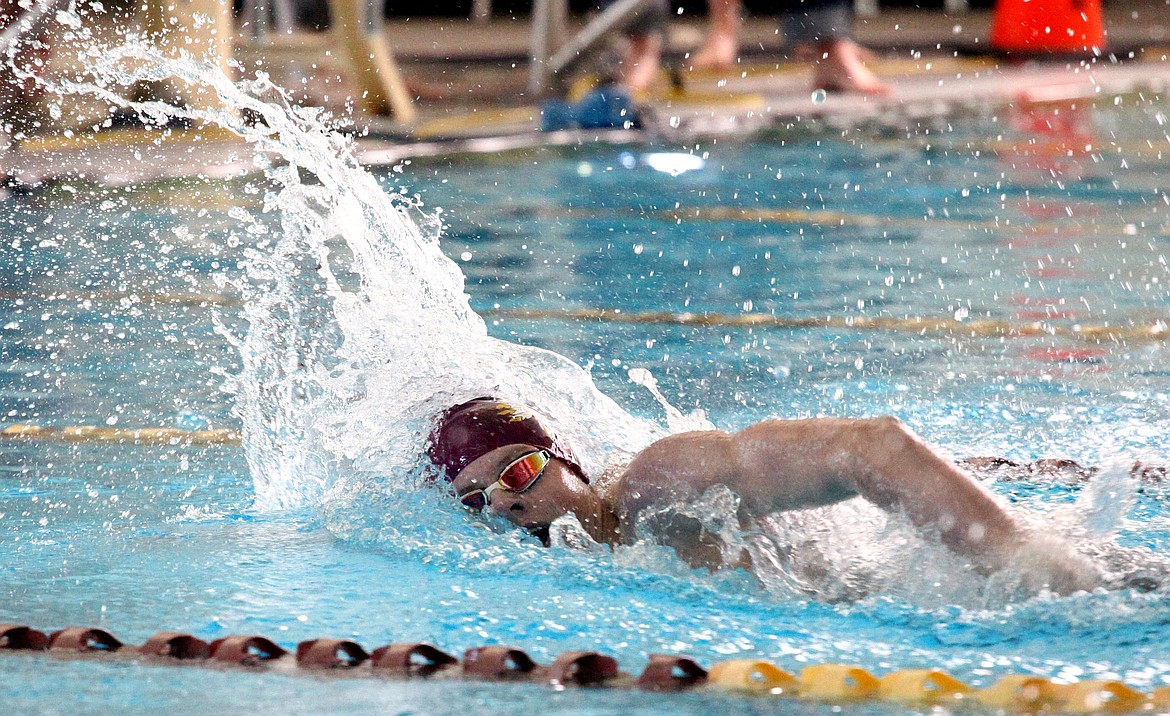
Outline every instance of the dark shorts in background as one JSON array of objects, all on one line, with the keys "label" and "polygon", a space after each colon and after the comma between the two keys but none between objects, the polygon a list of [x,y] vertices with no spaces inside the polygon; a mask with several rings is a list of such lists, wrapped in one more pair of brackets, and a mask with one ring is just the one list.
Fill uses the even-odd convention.
[{"label": "dark shorts in background", "polygon": [[[669,0],[654,0],[643,5],[625,26],[623,30],[626,34],[638,36],[642,35],[665,34],[667,18],[669,17],[670,7]],[[615,4],[620,0],[598,0],[596,7],[601,13]]]}]

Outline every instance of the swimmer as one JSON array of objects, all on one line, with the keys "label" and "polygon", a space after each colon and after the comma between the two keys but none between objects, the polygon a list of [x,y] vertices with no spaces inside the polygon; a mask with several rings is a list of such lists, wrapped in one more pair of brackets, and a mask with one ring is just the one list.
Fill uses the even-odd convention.
[{"label": "swimmer", "polygon": [[974,478],[934,450],[896,418],[775,420],[759,422],[738,432],[698,431],[671,435],[648,446],[602,486],[592,482],[569,445],[550,430],[531,410],[490,398],[477,398],[444,411],[428,441],[427,452],[465,507],[504,518],[546,540],[554,519],[572,513],[595,542],[612,544],[633,544],[639,520],[693,568],[751,567],[746,553],[728,564],[717,543],[696,520],[679,515],[662,520],[663,508],[698,500],[707,490],[724,485],[740,497],[738,517],[743,528],[775,512],[822,506],[859,496],[890,512],[900,513],[986,574],[1007,569],[1018,571],[1030,589],[1067,594],[1100,586],[1103,579],[1093,564],[1060,538],[1031,531]]}]

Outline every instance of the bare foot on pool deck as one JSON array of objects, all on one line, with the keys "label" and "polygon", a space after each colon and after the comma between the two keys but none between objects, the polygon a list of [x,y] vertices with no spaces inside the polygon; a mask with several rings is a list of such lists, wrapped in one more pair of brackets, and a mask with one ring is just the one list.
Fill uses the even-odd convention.
[{"label": "bare foot on pool deck", "polygon": [[734,34],[730,36],[711,34],[691,60],[690,69],[702,71],[728,70],[733,68],[737,60],[737,42]]},{"label": "bare foot on pool deck", "polygon": [[[808,42],[800,42],[794,46],[791,57],[793,61],[802,62],[812,62],[818,59],[818,48],[816,44]],[[877,60],[877,54],[872,50],[862,45],[854,43],[858,56],[863,63],[869,63]],[[823,49],[820,54],[823,55]]]},{"label": "bare foot on pool deck", "polygon": [[850,92],[871,95],[889,95],[892,88],[866,67],[863,58],[863,49],[850,39],[836,38],[820,46],[821,56],[815,60],[814,87],[831,92]]}]

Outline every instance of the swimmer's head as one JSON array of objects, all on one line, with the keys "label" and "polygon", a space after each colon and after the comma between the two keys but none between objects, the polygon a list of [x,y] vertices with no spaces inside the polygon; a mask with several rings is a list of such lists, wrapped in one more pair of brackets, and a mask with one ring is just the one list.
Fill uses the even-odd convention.
[{"label": "swimmer's head", "polygon": [[554,519],[570,512],[580,512],[582,501],[593,494],[586,477],[570,447],[545,426],[536,414],[529,410],[491,398],[478,398],[453,407],[443,413],[427,444],[427,455],[451,484],[456,495],[467,508],[503,517],[535,534],[547,543],[548,527]]},{"label": "swimmer's head", "polygon": [[550,455],[566,463],[582,481],[589,482],[571,447],[547,428],[536,414],[529,409],[492,398],[480,397],[452,407],[441,415],[427,445],[427,454],[448,482],[453,481],[462,470],[477,459],[498,448],[509,445],[528,445],[548,451]]},{"label": "swimmer's head", "polygon": [[590,486],[583,481],[574,467],[546,450],[531,444],[512,444],[497,448],[475,459],[460,471],[451,484],[458,500],[470,510],[504,518],[536,535],[547,544],[549,527],[557,517],[573,512],[584,522],[596,512],[596,499]]}]

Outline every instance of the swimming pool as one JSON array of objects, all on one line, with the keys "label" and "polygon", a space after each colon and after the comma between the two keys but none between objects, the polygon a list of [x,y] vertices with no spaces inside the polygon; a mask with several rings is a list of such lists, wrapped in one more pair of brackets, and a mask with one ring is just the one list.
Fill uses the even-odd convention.
[{"label": "swimming pool", "polygon": [[[459,277],[423,252],[359,190],[320,216],[307,209],[357,176],[326,166],[304,181],[275,166],[266,180],[190,181],[107,192],[73,182],[4,200],[3,405],[6,424],[252,428],[265,436],[247,447],[5,441],[0,620],[44,626],[99,625],[132,642],[166,626],[208,638],[255,631],[286,645],[325,634],[375,644],[423,639],[455,652],[489,642],[520,645],[542,661],[570,648],[597,648],[634,671],[655,651],[688,653],[705,663],[739,655],[764,657],[792,670],[822,660],[858,663],[874,671],[936,665],[976,685],[1015,671],[1061,678],[1116,677],[1144,689],[1170,682],[1164,593],[1116,592],[1023,600],[865,507],[850,505],[775,526],[829,560],[815,600],[784,575],[698,574],[651,545],[610,552],[542,547],[510,530],[468,519],[433,490],[418,488],[417,451],[403,448],[434,385],[455,393],[483,388],[476,366],[505,382],[495,343],[463,344],[474,321],[451,302]],[[1168,300],[1165,101],[1128,97],[1076,109],[1041,106],[896,131],[831,133],[681,147],[595,146],[413,161],[377,175],[382,188],[421,197],[419,246],[426,246],[441,206],[442,250],[464,273],[470,302],[493,336],[554,351],[587,368],[600,389],[636,418],[625,419],[576,383],[564,387],[592,411],[570,426],[584,432],[615,421],[590,447],[623,449],[650,438],[663,410],[628,371],[648,368],[670,403],[730,429],[767,416],[894,414],[957,456],[1067,457],[1095,465],[1120,454],[1165,459],[1170,449],[1170,383],[1165,343],[1141,338],[1142,326],[1165,332]],[[660,712],[665,701],[680,713],[829,710],[829,706],[736,699],[707,692],[679,696],[312,678],[5,656],[4,703],[44,710],[255,708],[288,712],[390,706],[402,712]],[[992,481],[993,490],[1071,529],[1089,526],[1160,554],[1168,545],[1164,486],[1145,485],[1120,523],[1105,500],[1076,502],[1082,487],[1049,480]],[[510,353],[517,389],[528,377],[579,380],[543,354]],[[1072,112],[1073,130],[1045,136],[1033,121]],[[281,375],[255,392],[230,376]],[[378,401],[413,396],[409,409]]]}]

